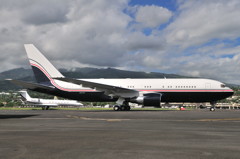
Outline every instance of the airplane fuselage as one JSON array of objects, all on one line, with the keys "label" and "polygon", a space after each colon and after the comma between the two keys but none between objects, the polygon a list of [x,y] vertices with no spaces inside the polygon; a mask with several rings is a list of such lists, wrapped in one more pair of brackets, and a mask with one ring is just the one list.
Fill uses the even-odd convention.
[{"label": "airplane fuselage", "polygon": [[48,99],[32,98],[31,99],[26,101],[30,104],[34,104],[39,105],[37,104],[42,105],[49,105],[64,106],[70,106],[83,105],[77,102],[78,101],[64,100],[56,100],[52,99],[54,100]]},{"label": "airplane fuselage", "polygon": [[[210,102],[220,100],[228,97],[232,95],[233,91],[222,83],[218,81],[214,80],[206,79],[193,79],[188,79],[80,79],[82,80],[104,84],[112,85],[118,87],[133,89],[138,91],[142,94],[153,93],[161,93],[162,95],[161,102]],[[91,88],[82,87],[82,86],[70,83],[57,80],[52,80],[51,82],[55,88],[53,92],[48,92],[51,94],[55,92],[56,95],[72,99],[84,101],[99,101],[103,102],[116,101],[117,99],[106,95],[102,92]]]}]

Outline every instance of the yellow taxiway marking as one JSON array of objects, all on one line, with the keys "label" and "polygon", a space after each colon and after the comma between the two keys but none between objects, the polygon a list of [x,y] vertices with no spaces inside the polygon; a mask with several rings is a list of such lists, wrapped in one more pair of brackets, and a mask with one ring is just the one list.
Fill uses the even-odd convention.
[{"label": "yellow taxiway marking", "polygon": [[67,115],[68,118],[80,119],[85,120],[89,120],[102,121],[117,122],[131,120],[129,119],[112,119],[98,118],[90,118],[86,117],[76,116]]},{"label": "yellow taxiway marking", "polygon": [[221,119],[205,119],[195,120],[198,121],[240,121],[240,118],[225,118]]}]

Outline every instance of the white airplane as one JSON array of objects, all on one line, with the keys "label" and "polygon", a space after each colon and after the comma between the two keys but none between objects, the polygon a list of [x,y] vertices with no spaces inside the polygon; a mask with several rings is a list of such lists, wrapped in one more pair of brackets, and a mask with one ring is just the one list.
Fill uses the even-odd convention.
[{"label": "white airplane", "polygon": [[231,89],[221,82],[215,80],[195,78],[183,79],[73,79],[64,77],[47,59],[33,44],[24,44],[25,48],[36,79],[38,83],[33,83],[16,80],[11,80],[11,82],[31,90],[49,94],[66,98],[83,101],[100,102],[115,102],[118,104],[114,106],[114,110],[130,110],[129,102],[136,103],[145,106],[151,106],[160,107],[161,102],[201,102],[210,102],[212,106],[211,111],[215,110],[215,105],[217,101],[233,95],[233,90]]},{"label": "white airplane", "polygon": [[47,110],[51,107],[66,106],[83,106],[83,104],[78,102],[79,101],[73,100],[64,100],[48,99],[32,98],[31,98],[27,92],[28,91],[19,91],[22,98],[25,103],[40,107],[42,107],[43,110]]}]

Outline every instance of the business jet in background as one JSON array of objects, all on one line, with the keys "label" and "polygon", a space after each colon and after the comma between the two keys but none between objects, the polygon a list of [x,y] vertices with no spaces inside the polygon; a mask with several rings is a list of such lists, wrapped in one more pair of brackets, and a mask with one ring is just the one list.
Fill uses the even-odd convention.
[{"label": "business jet in background", "polygon": [[33,105],[38,107],[42,107],[43,110],[47,110],[51,107],[66,106],[83,106],[83,104],[78,102],[79,101],[73,100],[64,100],[48,99],[32,98],[31,98],[27,92],[28,91],[19,91],[20,95],[21,95],[22,99],[26,104]]},{"label": "business jet in background", "polygon": [[151,106],[160,107],[160,102],[165,102],[169,103],[174,102],[210,102],[212,106],[211,111],[215,110],[215,105],[218,100],[224,99],[232,95],[233,95],[233,90],[228,87],[223,83],[215,80],[207,79],[194,78],[184,79],[77,79],[67,78],[62,75],[47,59],[33,44],[24,44],[31,65],[36,79],[38,83],[33,83],[16,80],[11,80],[11,82],[31,90],[52,95],[81,101],[100,102],[115,102],[118,104],[114,106],[114,110],[130,110],[129,102],[136,103],[145,106]]}]

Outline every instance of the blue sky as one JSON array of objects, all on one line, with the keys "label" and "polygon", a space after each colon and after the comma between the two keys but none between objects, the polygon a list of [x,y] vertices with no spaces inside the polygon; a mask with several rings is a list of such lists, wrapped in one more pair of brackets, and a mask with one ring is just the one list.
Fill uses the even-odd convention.
[{"label": "blue sky", "polygon": [[219,80],[224,82],[240,84],[240,23],[239,19],[240,11],[240,0],[196,0],[192,1],[186,0],[118,0],[111,1],[107,0],[93,0],[89,1],[83,0],[76,0],[62,1],[58,3],[54,0],[47,0],[35,1],[27,0],[23,1],[7,0],[2,0],[0,8],[0,39],[1,43],[0,48],[0,58],[1,64],[0,71],[3,71],[19,67],[29,67],[29,66],[23,46],[24,43],[33,43],[59,68],[93,67],[102,68],[111,67],[128,70],[142,71],[149,72],[154,71],[166,73],[174,73],[187,76],[210,78]]},{"label": "blue sky", "polygon": [[[153,60],[150,62],[162,62],[162,66],[158,67],[159,70],[164,72],[173,73],[185,74],[185,75],[205,77],[224,80],[232,78],[231,81],[239,82],[233,78],[239,77],[239,57],[240,39],[239,30],[237,27],[239,24],[230,19],[237,19],[239,2],[234,0],[230,1],[209,1],[205,0],[201,1],[198,0],[194,1],[160,0],[134,0],[130,1],[130,6],[159,6],[168,9],[172,14],[168,21],[157,27],[151,28],[148,27],[141,30],[146,36],[154,36],[158,35],[162,36],[166,45],[165,49],[158,54],[164,59],[168,59],[166,63],[161,60]],[[175,61],[172,64],[168,61]],[[173,66],[164,66],[166,65],[171,65]],[[156,65],[152,66],[156,68]]]},{"label": "blue sky", "polygon": [[[177,7],[177,3],[176,0],[130,0],[129,5],[132,6],[157,6],[161,7],[166,8],[171,11],[174,12],[176,12],[178,5]],[[143,30],[143,34],[144,33],[147,35],[151,34],[152,30],[151,28],[144,28]],[[161,30],[165,28],[167,24],[163,24],[160,26],[158,26],[158,29]]]},{"label": "blue sky", "polygon": [[177,5],[176,0],[131,0],[129,4],[133,6],[136,5],[143,5],[141,6],[150,5],[154,5],[161,6],[168,9],[172,11],[175,11],[177,7]]}]

